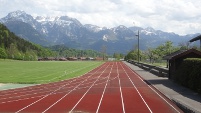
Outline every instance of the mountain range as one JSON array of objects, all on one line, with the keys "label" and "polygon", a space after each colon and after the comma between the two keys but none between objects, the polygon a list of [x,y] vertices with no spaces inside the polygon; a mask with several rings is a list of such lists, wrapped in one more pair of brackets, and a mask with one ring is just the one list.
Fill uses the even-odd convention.
[{"label": "mountain range", "polygon": [[123,25],[118,26],[113,28],[101,27],[95,25],[87,24],[83,25],[79,20],[66,16],[45,16],[47,17],[40,16],[34,17],[27,13],[23,11],[15,11],[10,13],[6,16],[0,19],[0,23],[2,23],[7,26],[9,30],[13,32],[20,37],[34,43],[39,44],[43,46],[62,45],[73,48],[80,49],[92,49],[98,51],[102,51],[103,46],[106,47],[106,51],[108,54],[119,53],[123,53],[125,54],[136,46],[138,39],[136,35],[139,29],[140,35],[139,39],[140,43],[140,50],[144,50],[150,47],[155,47],[167,41],[172,41],[176,45],[180,43],[185,43],[199,34],[191,34],[183,36],[173,33],[165,32],[160,30],[156,30],[150,27],[144,28],[139,27],[135,26],[129,28]]}]

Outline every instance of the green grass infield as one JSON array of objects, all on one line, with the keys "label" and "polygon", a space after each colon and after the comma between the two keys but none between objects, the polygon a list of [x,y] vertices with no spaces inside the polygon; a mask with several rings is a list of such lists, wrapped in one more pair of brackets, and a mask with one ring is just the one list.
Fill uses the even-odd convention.
[{"label": "green grass infield", "polygon": [[9,83],[28,84],[40,84],[58,81],[67,79],[75,77],[80,76],[101,65],[104,62],[88,61],[22,61],[4,60],[0,60],[0,83]]}]

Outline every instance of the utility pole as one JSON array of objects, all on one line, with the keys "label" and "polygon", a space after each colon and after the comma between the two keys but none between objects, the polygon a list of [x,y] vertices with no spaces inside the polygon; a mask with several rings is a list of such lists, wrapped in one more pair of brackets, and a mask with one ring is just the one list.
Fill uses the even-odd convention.
[{"label": "utility pole", "polygon": [[105,59],[106,55],[105,57],[106,53],[106,49],[107,49],[106,45],[102,45],[101,50],[103,57],[102,55],[104,61]]},{"label": "utility pole", "polygon": [[138,64],[139,62],[139,31],[138,29],[138,34],[136,35],[138,38]]}]

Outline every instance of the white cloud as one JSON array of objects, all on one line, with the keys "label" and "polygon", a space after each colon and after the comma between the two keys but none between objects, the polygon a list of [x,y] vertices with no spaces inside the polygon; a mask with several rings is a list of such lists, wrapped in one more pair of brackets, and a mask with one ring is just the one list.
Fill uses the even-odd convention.
[{"label": "white cloud", "polygon": [[0,0],[0,18],[4,17],[10,12],[17,10],[23,10],[29,14],[34,15],[54,15],[52,16],[59,15],[67,15],[73,18],[77,18],[83,24],[92,24],[97,25],[103,27],[103,26],[110,27],[115,27],[118,25],[124,25],[128,27],[133,26],[133,21],[136,26],[145,27],[153,27],[153,28],[165,31],[174,32],[180,34],[184,34],[197,33],[201,32],[201,6],[200,8],[201,1],[197,0],[137,0],[12,0],[12,2],[7,0]]}]

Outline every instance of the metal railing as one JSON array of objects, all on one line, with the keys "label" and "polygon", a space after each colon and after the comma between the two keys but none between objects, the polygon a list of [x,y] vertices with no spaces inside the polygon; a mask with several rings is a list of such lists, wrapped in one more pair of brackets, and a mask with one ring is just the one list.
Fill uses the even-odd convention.
[{"label": "metal railing", "polygon": [[168,77],[169,73],[169,70],[166,68],[155,66],[154,66],[150,64],[143,63],[139,62],[139,64],[137,61],[131,60],[126,61],[141,68],[145,70],[150,72],[151,73],[161,77]]}]

